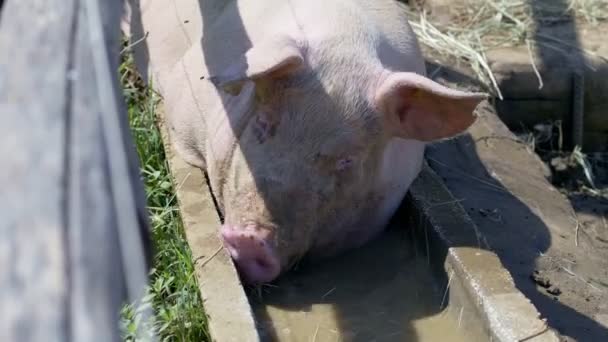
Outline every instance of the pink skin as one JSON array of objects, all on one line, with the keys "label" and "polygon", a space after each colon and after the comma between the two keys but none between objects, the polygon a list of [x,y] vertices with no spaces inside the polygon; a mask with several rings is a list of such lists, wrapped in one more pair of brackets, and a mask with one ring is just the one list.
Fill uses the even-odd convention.
[{"label": "pink skin", "polygon": [[[272,244],[273,233],[268,229],[260,227],[254,224],[250,224],[245,226],[237,226],[228,224],[224,224],[221,228],[220,232],[223,243],[225,247],[229,252],[243,280],[248,283],[257,284],[270,282],[276,278],[281,271],[281,263],[279,257]],[[356,245],[362,244],[357,240],[367,240],[375,234],[370,231],[366,231],[363,238],[347,239],[353,241],[344,241],[345,238],[339,239],[335,244]],[[353,165],[353,160],[349,156],[338,161],[336,165],[336,171],[344,171]],[[335,248],[331,248],[332,251],[324,251],[332,255]],[[324,254],[321,250],[319,255]]]},{"label": "pink skin", "polygon": [[233,226],[224,224],[221,229],[221,234],[224,246],[228,250],[240,273],[246,282],[256,284],[269,282],[276,278],[281,270],[280,260],[272,246],[271,240],[273,235],[270,230],[253,225],[248,225],[244,227]]},{"label": "pink skin", "polygon": [[[447,138],[463,131],[475,121],[473,111],[484,95],[450,89],[425,77],[425,65],[414,33],[407,23],[407,14],[395,1],[332,0],[256,1],[233,0],[179,1],[179,13],[204,13],[190,17],[191,23],[184,26],[178,16],[167,16],[167,11],[176,12],[175,3],[159,0],[148,0],[141,4],[143,30],[148,33],[145,46],[137,43],[135,49],[148,48],[136,53],[141,74],[153,76],[163,97],[172,143],[187,162],[205,170],[225,215],[234,219],[222,228],[222,238],[244,280],[251,283],[271,282],[294,256],[300,257],[310,250],[330,253],[360,244],[381,230],[394,212],[421,168],[426,142]],[[323,194],[324,216],[316,217],[318,194]],[[300,165],[304,160],[309,173],[292,171],[286,165]],[[283,198],[294,198],[294,211],[284,204]],[[324,156],[318,160],[309,157],[319,152]],[[382,130],[368,135],[371,126]],[[245,219],[257,224],[235,224]],[[243,194],[250,197],[246,200],[235,200]],[[334,159],[335,170],[329,170]],[[380,148],[389,139],[387,147]]]}]

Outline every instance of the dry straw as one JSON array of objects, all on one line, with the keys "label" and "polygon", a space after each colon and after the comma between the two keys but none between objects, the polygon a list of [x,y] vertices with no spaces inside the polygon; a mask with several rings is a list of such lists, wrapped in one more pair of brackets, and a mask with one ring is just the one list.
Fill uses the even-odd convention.
[{"label": "dry straw", "polygon": [[[608,19],[608,0],[569,0],[568,6],[556,7],[557,1],[535,1],[535,5],[530,5],[531,1],[495,0],[467,0],[450,3],[450,15],[452,19],[449,23],[441,24],[432,20],[425,11],[409,11],[411,24],[421,43],[443,56],[456,58],[467,62],[480,80],[502,100],[502,94],[488,64],[485,52],[492,48],[516,46],[527,46],[530,51],[531,64],[535,66],[532,49],[540,46],[564,53],[571,49],[578,49],[585,54],[595,55],[591,52],[582,50],[559,38],[535,32],[538,22],[558,22],[568,20],[569,16],[591,24]],[[543,85],[539,75],[539,85]]]}]

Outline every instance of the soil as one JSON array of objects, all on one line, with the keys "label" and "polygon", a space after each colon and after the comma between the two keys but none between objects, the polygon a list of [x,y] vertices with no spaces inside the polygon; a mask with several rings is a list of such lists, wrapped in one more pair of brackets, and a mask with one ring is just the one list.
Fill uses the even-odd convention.
[{"label": "soil", "polygon": [[[488,241],[488,248],[497,253],[504,265],[511,273],[518,287],[532,302],[555,329],[562,334],[565,341],[608,341],[608,153],[595,151],[607,151],[603,140],[582,150],[589,164],[585,168],[572,152],[570,130],[541,120],[523,125],[497,113],[497,98],[480,107],[478,123],[465,136],[431,146],[427,155],[431,167],[444,178],[447,186],[465,207]],[[591,24],[578,20],[575,32],[565,23],[541,23],[540,31],[593,51],[601,61],[608,61],[608,42],[601,36],[608,26],[608,22]],[[423,47],[427,60],[428,71],[436,81],[453,86],[487,89],[476,80],[467,62],[439,55]],[[606,77],[596,77],[587,91],[585,102],[593,120],[600,120],[601,127],[608,127],[606,98],[604,89],[608,88]],[[534,105],[527,104],[517,115],[521,117],[541,117]],[[542,95],[569,105],[572,92]],[[504,92],[516,93],[531,86],[512,81]],[[597,131],[599,125],[586,123],[585,134],[606,133]],[[439,18],[430,13],[429,20],[447,21],[445,13],[438,10]],[[440,0],[430,1],[417,1],[427,6],[432,2],[442,5]],[[509,67],[508,51],[504,62]],[[515,66],[510,72],[515,75],[518,70]],[[528,102],[536,94],[528,95]]]},{"label": "soil", "polygon": [[[477,28],[482,44],[485,48],[484,54],[503,95],[503,100],[496,103],[497,112],[506,124],[517,129],[524,127],[531,130],[536,123],[546,121],[560,122],[564,131],[564,146],[572,147],[571,138],[581,138],[583,147],[587,150],[608,152],[608,121],[604,118],[608,109],[608,81],[608,47],[604,36],[608,29],[608,20],[585,18],[583,12],[578,11],[574,18],[563,14],[567,7],[567,0],[527,0],[536,6],[514,5],[511,10],[515,13],[530,12],[532,17],[531,23],[526,22],[527,33],[521,36],[511,31],[516,25],[505,16],[481,23],[479,27],[492,26],[491,30]],[[488,17],[488,3],[480,0],[418,0],[413,2],[419,8],[425,8],[428,21],[441,29],[461,27],[476,27],[476,23],[471,17],[484,7],[482,18]],[[584,125],[582,136],[576,133],[579,128],[573,124],[572,117],[579,117]],[[608,3],[603,1],[604,13],[608,13]],[[525,43],[524,38],[528,39],[530,44]],[[517,46],[517,36],[521,40]],[[545,2],[544,7],[537,4]],[[586,52],[582,55],[579,48]],[[496,93],[493,87],[489,91]],[[577,112],[584,115],[572,115]],[[596,9],[594,13],[602,13]],[[586,6],[591,6],[591,0]]]},{"label": "soil", "polygon": [[469,134],[429,146],[427,157],[430,165],[442,178],[452,193],[468,212],[487,242],[485,248],[494,251],[513,277],[517,287],[528,297],[551,326],[564,336],[564,341],[608,341],[608,264],[608,226],[604,224],[608,211],[608,202],[601,197],[583,192],[557,188],[550,183],[551,170],[534,151],[518,140],[497,117],[490,104],[480,110],[481,116]]},{"label": "soil", "polygon": [[[433,165],[457,198],[464,197],[463,203],[488,240],[489,244],[512,274],[518,287],[536,306],[553,327],[563,335],[565,341],[608,341],[608,160],[603,153],[587,155],[594,176],[592,185],[580,163],[573,158],[571,153],[555,150],[560,139],[556,129],[534,146],[519,143],[516,134],[503,130],[493,107],[489,105],[480,111],[490,129],[476,128],[468,135],[432,148],[429,156],[444,166]],[[453,85],[467,84],[471,87],[480,87],[467,63],[436,55],[426,49],[429,73],[435,72],[436,80]],[[600,43],[597,29],[584,24],[579,26],[579,37],[583,45],[604,57],[608,57],[608,43]],[[507,189],[511,193],[508,199],[496,195],[495,191],[472,189],[485,181]],[[521,138],[540,133],[511,126]],[[502,148],[489,148],[479,142],[483,140],[494,140],[493,144],[502,144]],[[474,175],[478,181],[468,182],[464,175]],[[526,150],[530,156],[522,158],[521,150]],[[536,194],[529,192],[534,186],[539,188]]]}]

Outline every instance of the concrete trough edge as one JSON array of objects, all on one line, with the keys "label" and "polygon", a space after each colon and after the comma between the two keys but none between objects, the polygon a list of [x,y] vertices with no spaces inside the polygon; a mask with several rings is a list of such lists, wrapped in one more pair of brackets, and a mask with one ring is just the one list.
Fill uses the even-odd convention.
[{"label": "concrete trough edge", "polygon": [[559,335],[549,327],[536,308],[525,295],[517,289],[511,275],[490,247],[458,200],[454,198],[438,175],[425,163],[422,172],[411,186],[406,203],[410,212],[409,217],[418,222],[411,222],[411,227],[417,227],[418,233],[424,235],[420,240],[426,241],[426,247],[429,254],[429,262],[434,263],[435,269],[442,269],[447,275],[446,294],[449,290],[450,310],[460,310],[458,319],[460,325],[465,307],[472,317],[464,327],[475,335],[494,341],[530,341],[539,342],[560,341]]},{"label": "concrete trough edge", "polygon": [[[410,211],[411,227],[417,227],[418,233],[422,233],[429,254],[429,262],[448,273],[449,308],[460,308],[459,321],[465,321],[465,328],[473,330],[475,335],[486,337],[494,341],[531,341],[538,342],[559,341],[558,334],[549,327],[529,300],[516,287],[510,274],[502,265],[495,253],[491,252],[476,226],[462,207],[431,168],[426,163],[421,173],[413,184],[406,199],[406,210]],[[255,342],[260,340],[253,312],[232,260],[221,244],[218,233],[220,222],[204,172],[188,164],[176,154],[169,140],[164,120],[164,110],[161,102],[157,108],[157,115],[166,154],[173,180],[185,232],[195,266],[195,271],[212,341],[223,342]],[[466,309],[467,318],[462,319]]]},{"label": "concrete trough edge", "polygon": [[157,108],[157,115],[166,154],[175,188],[186,238],[190,247],[200,294],[202,298],[211,340],[215,342],[256,342],[260,339],[251,307],[234,265],[228,253],[222,246],[219,236],[220,218],[218,214],[204,174],[201,170],[190,165],[177,155],[168,137],[168,133],[164,121],[164,109],[161,102]]}]

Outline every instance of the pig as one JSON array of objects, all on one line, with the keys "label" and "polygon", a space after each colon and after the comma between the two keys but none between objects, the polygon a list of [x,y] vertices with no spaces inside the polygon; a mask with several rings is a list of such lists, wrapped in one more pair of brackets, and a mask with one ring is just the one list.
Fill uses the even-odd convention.
[{"label": "pig", "polygon": [[487,95],[448,88],[426,77],[425,65],[417,39],[408,22],[403,5],[393,0],[183,0],[175,3],[162,0],[149,0],[140,3],[142,28],[148,32],[145,53],[141,54],[164,99],[171,142],[184,160],[206,171],[223,220],[219,236],[245,283],[258,284],[272,281],[304,257],[315,259],[331,256],[362,245],[383,231],[421,169],[426,143],[461,135],[475,120],[475,108]]}]

